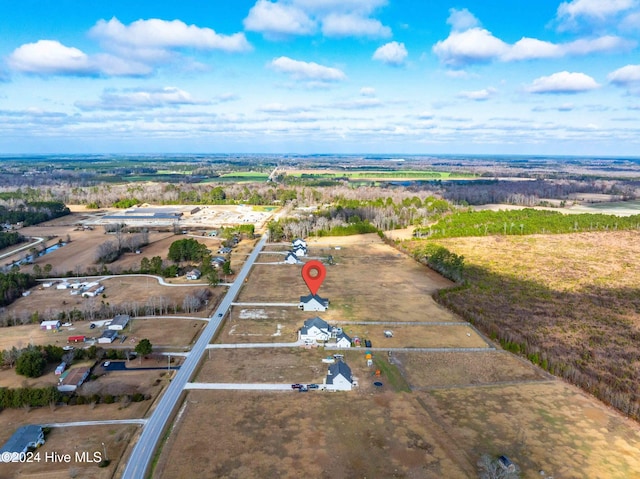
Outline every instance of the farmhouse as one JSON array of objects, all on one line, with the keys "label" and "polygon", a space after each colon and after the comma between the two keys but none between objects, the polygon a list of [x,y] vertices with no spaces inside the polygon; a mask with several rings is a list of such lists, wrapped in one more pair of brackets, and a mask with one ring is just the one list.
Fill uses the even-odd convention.
[{"label": "farmhouse", "polygon": [[186,273],[186,279],[191,280],[197,280],[201,277],[201,273],[198,269],[194,268],[194,269]]},{"label": "farmhouse", "polygon": [[299,330],[298,335],[299,341],[308,342],[312,342],[325,341],[329,339],[331,334],[329,324],[318,316],[305,320],[303,327]]},{"label": "farmhouse", "polygon": [[304,311],[326,311],[329,306],[329,300],[320,297],[320,296],[311,294],[309,295],[300,297],[300,302],[298,307]]},{"label": "farmhouse", "polygon": [[284,262],[284,263],[289,264],[298,264],[299,262],[298,257],[293,252],[289,251],[286,256]]},{"label": "farmhouse", "polygon": [[42,321],[40,325],[40,329],[43,330],[57,330],[61,327],[61,322],[56,320],[50,320],[48,321]]},{"label": "farmhouse", "polygon": [[45,443],[44,436],[44,432],[42,427],[38,425],[28,425],[21,427],[14,433],[0,450],[0,454],[9,453],[16,453],[18,454],[25,453],[30,449],[34,449]]},{"label": "farmhouse", "polygon": [[113,342],[118,336],[118,332],[116,330],[106,329],[98,339],[98,343],[103,344],[109,344]]},{"label": "farmhouse", "polygon": [[90,374],[90,367],[79,367],[77,368],[71,369],[62,374],[59,379],[58,390],[61,392],[73,392],[79,387],[80,387]]},{"label": "farmhouse", "polygon": [[113,330],[120,331],[126,327],[130,320],[130,316],[125,314],[119,314],[121,315],[116,315],[110,323],[108,327],[109,330]]},{"label": "farmhouse", "polygon": [[325,380],[326,389],[331,390],[350,391],[352,388],[352,374],[350,369],[347,364],[342,361],[338,361],[335,363],[330,365]]}]

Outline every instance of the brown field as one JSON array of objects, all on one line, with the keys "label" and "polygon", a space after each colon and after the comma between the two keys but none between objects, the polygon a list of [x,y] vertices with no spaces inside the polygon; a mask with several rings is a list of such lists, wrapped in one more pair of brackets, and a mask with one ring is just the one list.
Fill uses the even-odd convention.
[{"label": "brown field", "polygon": [[[0,477],[8,479],[56,479],[74,477],[85,479],[111,479],[128,443],[138,430],[139,426],[133,425],[113,425],[109,426],[92,426],[57,428],[52,428],[46,438],[46,443],[37,450],[42,461],[28,464],[0,464]],[[81,454],[88,451],[90,459],[94,459],[94,453],[99,453],[99,458],[103,457],[105,449],[111,463],[108,467],[100,468],[97,463],[84,461],[79,457],[80,461],[76,462],[76,453]],[[45,462],[46,453],[71,454],[71,462],[53,461]]]},{"label": "brown field", "polygon": [[[196,477],[237,478],[295,478],[304,477],[340,479],[345,478],[454,478],[469,477],[474,469],[455,464],[434,435],[430,418],[410,395],[380,392],[368,394],[314,393],[252,393],[212,391],[190,391],[186,400],[186,408],[165,448],[153,477],[171,479],[188,479]],[[210,447],[212,431],[218,431],[214,447]],[[225,411],[219,415],[211,411]]]},{"label": "brown field", "polygon": [[423,353],[419,352],[394,352],[392,357],[394,365],[398,366],[413,390],[436,388],[444,388],[458,386],[474,386],[515,381],[524,381],[549,380],[549,376],[540,369],[525,361],[511,354],[501,351],[480,353],[466,352]]},{"label": "brown field", "polygon": [[234,306],[218,335],[214,338],[213,342],[220,343],[280,342],[292,342],[297,340],[297,331],[305,319],[313,316],[296,308],[268,307],[248,307]]},{"label": "brown field", "polygon": [[516,343],[530,355],[537,353],[540,362],[552,372],[564,377],[632,416],[640,417],[640,384],[637,380],[640,369],[640,357],[637,346],[640,335],[640,289],[640,264],[633,259],[640,257],[640,232],[623,232],[584,233],[564,235],[538,235],[519,237],[456,238],[438,241],[456,253],[464,255],[469,287],[442,293],[439,300],[463,316],[474,320],[479,328],[504,340]]},{"label": "brown field", "polygon": [[539,478],[541,469],[549,477],[572,479],[584,478],[637,479],[640,475],[640,430],[638,424],[624,418],[574,387],[556,381],[549,383],[442,390],[418,393],[431,413],[439,418],[439,423],[450,439],[472,459],[484,453],[495,455],[505,454],[521,467],[525,479]]}]

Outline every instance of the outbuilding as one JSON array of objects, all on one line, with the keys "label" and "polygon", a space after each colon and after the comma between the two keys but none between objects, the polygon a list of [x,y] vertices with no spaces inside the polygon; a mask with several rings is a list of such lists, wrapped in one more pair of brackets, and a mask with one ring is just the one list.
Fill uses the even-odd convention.
[{"label": "outbuilding", "polygon": [[60,377],[59,381],[58,390],[61,392],[74,392],[77,388],[81,386],[90,374],[90,367],[76,367],[78,368],[71,369],[67,371]]},{"label": "outbuilding", "polygon": [[70,343],[84,342],[85,340],[85,336],[81,335],[76,335],[78,336],[69,336],[67,341]]},{"label": "outbuilding", "polygon": [[42,321],[40,326],[41,330],[57,330],[61,327],[61,322],[56,320],[49,320],[45,321]]}]

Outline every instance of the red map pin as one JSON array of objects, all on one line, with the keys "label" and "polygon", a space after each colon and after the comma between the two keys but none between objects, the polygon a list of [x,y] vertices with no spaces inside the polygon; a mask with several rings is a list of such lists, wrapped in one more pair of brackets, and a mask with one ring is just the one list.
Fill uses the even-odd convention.
[{"label": "red map pin", "polygon": [[302,268],[302,277],[312,294],[316,295],[326,276],[326,270],[324,264],[317,260],[309,260]]}]

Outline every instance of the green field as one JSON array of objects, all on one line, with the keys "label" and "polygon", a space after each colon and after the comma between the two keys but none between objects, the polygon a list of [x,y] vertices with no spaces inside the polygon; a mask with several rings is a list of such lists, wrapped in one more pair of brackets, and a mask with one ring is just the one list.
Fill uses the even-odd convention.
[{"label": "green field", "polygon": [[256,182],[265,181],[269,178],[269,174],[267,173],[249,171],[247,172],[238,171],[236,172],[228,173],[220,176],[213,181],[218,181],[227,182],[231,181],[236,182]]},{"label": "green field", "polygon": [[475,175],[468,173],[458,173],[418,170],[406,170],[396,171],[374,170],[372,171],[343,171],[311,173],[293,172],[287,172],[287,175],[295,177],[319,179],[328,179],[347,178],[356,180],[359,179],[369,179],[410,180],[412,179],[421,180],[430,179],[428,180],[440,179],[463,178],[474,178]]}]

